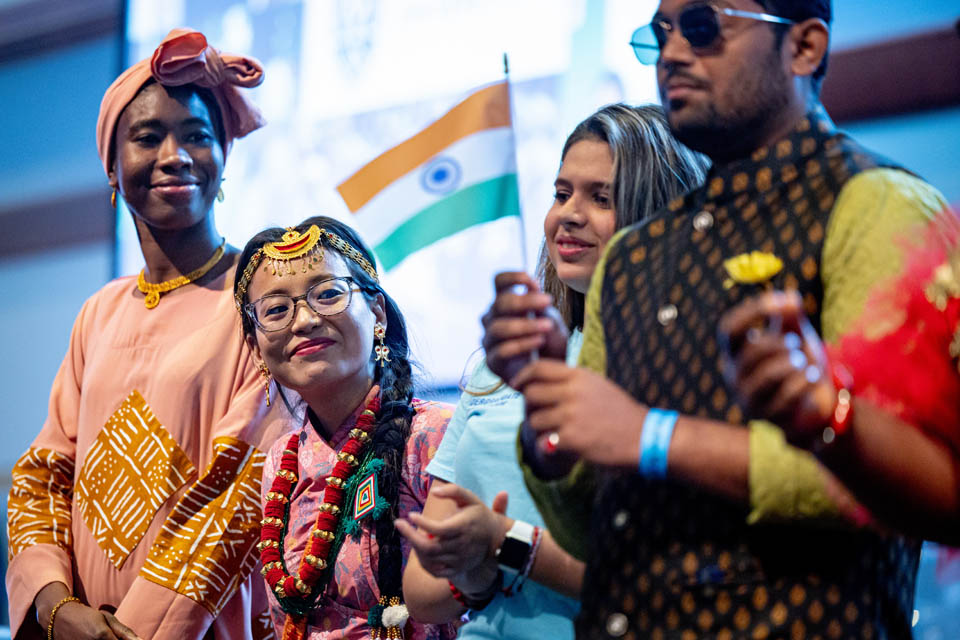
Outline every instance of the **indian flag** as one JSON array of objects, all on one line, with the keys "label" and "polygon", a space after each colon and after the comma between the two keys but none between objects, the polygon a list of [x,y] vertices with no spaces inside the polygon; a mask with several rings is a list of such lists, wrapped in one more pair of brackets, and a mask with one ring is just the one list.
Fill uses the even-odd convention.
[{"label": "indian flag", "polygon": [[404,258],[442,238],[456,233],[471,226],[508,216],[519,216],[520,212],[508,83],[504,81],[476,91],[427,128],[377,157],[339,185],[338,190],[386,270],[398,265]]}]

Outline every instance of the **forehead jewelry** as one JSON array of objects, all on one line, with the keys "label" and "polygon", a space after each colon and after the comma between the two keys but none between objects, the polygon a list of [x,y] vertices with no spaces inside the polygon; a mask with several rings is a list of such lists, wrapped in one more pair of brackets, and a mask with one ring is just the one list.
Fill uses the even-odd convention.
[{"label": "forehead jewelry", "polygon": [[265,267],[271,271],[274,276],[283,277],[285,267],[286,272],[291,275],[295,273],[292,263],[294,259],[303,258],[302,270],[305,272],[323,259],[323,248],[320,242],[320,230],[316,225],[312,225],[303,235],[294,229],[289,228],[280,241],[267,243],[262,248],[265,260]]},{"label": "forehead jewelry", "polygon": [[291,275],[295,273],[292,263],[294,259],[302,258],[302,272],[305,273],[324,258],[323,243],[324,241],[347,258],[353,261],[376,282],[379,282],[376,270],[361,252],[337,235],[312,224],[305,232],[301,233],[293,228],[288,228],[279,241],[266,243],[252,255],[242,274],[237,287],[236,302],[238,309],[242,311],[243,298],[254,273],[262,262],[266,271],[277,277],[283,277],[284,273]]}]

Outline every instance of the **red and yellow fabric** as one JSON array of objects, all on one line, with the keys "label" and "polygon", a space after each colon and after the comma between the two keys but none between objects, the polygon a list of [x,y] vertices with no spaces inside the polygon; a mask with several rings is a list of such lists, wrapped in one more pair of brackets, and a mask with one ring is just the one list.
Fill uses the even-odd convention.
[{"label": "red and yellow fabric", "polygon": [[236,322],[230,277],[224,274],[206,286],[184,288],[168,294],[159,307],[147,311],[131,277],[113,281],[87,301],[76,320],[66,356],[53,384],[47,421],[28,452],[17,462],[9,503],[10,562],[6,580],[14,638],[36,624],[30,612],[37,592],[52,581],[63,582],[90,607],[115,606],[117,617],[144,638],[199,639],[212,628],[219,638],[267,637],[266,600],[259,578],[252,580],[259,527],[259,493],[264,449],[288,428],[289,418],[279,402],[268,409],[263,402],[263,387]]},{"label": "red and yellow fabric", "polygon": [[[821,277],[823,285],[821,320],[822,337],[830,349],[864,315],[869,295],[879,286],[885,286],[902,273],[910,246],[919,246],[921,230],[947,205],[939,191],[906,172],[890,169],[876,169],[864,172],[850,179],[838,195],[826,232],[821,259]],[[780,429],[769,423],[757,421],[751,423],[750,457],[751,523],[773,520],[817,520],[862,526],[872,523],[872,518],[811,455],[787,444]]]},{"label": "red and yellow fabric", "polygon": [[871,289],[862,313],[832,346],[831,357],[843,363],[854,377],[856,394],[944,442],[960,454],[960,287],[960,219],[952,210],[945,210],[930,223],[899,236],[895,242],[905,256],[900,273],[889,281]]}]

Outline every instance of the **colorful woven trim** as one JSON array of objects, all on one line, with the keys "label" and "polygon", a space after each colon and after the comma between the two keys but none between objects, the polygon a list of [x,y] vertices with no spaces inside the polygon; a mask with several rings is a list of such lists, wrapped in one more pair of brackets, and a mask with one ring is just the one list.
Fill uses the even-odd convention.
[{"label": "colorful woven trim", "polygon": [[350,479],[345,487],[346,496],[352,496],[350,503],[353,507],[352,517],[344,520],[343,527],[346,534],[356,539],[361,533],[361,525],[364,518],[371,516],[373,520],[378,520],[385,514],[390,514],[391,504],[380,495],[378,488],[379,481],[385,464],[382,459],[373,457],[371,452],[360,466],[358,472]]}]

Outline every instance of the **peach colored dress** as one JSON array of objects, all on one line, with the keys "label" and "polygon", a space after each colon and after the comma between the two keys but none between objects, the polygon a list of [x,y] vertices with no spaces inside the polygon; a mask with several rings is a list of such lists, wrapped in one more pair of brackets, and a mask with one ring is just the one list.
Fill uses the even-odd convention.
[{"label": "peach colored dress", "polygon": [[47,421],[29,449],[16,463],[8,506],[9,567],[6,578],[12,636],[26,637],[37,631],[32,606],[36,594],[47,584],[61,580],[90,607],[116,609],[116,617],[146,639],[194,640],[213,630],[219,639],[259,638],[271,634],[262,579],[254,574],[260,517],[260,484],[266,449],[289,425],[289,414],[276,403],[266,408],[262,384],[244,341],[232,296],[232,269],[206,286],[189,286],[164,295],[156,308],[147,310],[133,278],[121,278],[106,285],[86,302],[75,322],[68,351],[53,384]]}]

